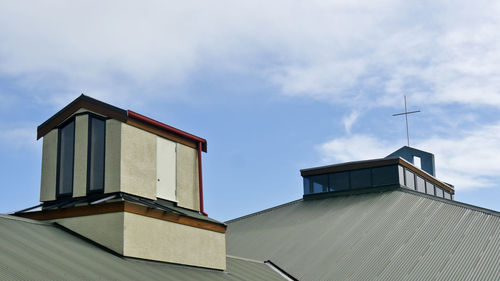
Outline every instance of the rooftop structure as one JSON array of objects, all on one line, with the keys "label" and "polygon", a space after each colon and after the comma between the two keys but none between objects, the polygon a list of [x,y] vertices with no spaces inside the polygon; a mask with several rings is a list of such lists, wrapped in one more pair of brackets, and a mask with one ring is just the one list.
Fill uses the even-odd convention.
[{"label": "rooftop structure", "polygon": [[37,127],[37,138],[43,138],[42,169],[40,195],[41,204],[15,213],[16,216],[57,223],[123,256],[222,270],[226,268],[225,234],[226,224],[208,218],[203,208],[202,152],[207,150],[206,140],[129,110],[124,110],[86,96],[82,95]]},{"label": "rooftop structure", "polygon": [[[399,188],[405,188],[438,197],[453,200],[455,191],[452,185],[443,182],[434,177],[434,156],[430,153],[418,150],[408,147],[404,147],[384,158],[344,163],[339,164],[300,170],[303,177],[304,195],[304,199],[328,196],[336,196],[357,193],[371,192],[379,190],[387,190]],[[421,169],[405,159],[412,159],[415,154],[421,155],[422,163],[426,170]]]}]

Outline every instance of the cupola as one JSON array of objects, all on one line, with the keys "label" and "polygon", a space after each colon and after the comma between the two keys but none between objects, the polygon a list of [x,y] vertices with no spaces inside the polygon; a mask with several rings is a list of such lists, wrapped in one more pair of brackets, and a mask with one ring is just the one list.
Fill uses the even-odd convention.
[{"label": "cupola", "polygon": [[82,95],[37,127],[37,137],[43,141],[40,205],[16,213],[16,215],[40,220],[53,221],[123,256],[223,270],[225,266],[225,224],[209,218],[203,208],[202,153],[207,151],[206,140],[129,110],[122,109],[86,96]]}]

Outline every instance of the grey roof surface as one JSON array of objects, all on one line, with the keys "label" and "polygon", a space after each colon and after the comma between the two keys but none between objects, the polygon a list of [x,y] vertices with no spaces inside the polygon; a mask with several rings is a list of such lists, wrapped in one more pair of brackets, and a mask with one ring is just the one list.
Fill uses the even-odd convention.
[{"label": "grey roof surface", "polygon": [[327,198],[316,200],[300,200],[227,222],[228,228],[226,239],[228,254],[252,259],[263,260],[269,259],[276,263],[284,270],[300,280],[454,280],[500,280],[500,213],[456,202],[398,189],[393,191]]},{"label": "grey roof surface", "polygon": [[122,258],[65,231],[50,223],[41,222],[5,215],[0,215],[0,280],[209,280],[285,280],[263,262],[257,262],[231,257],[227,257],[227,268],[225,272],[164,263]]}]

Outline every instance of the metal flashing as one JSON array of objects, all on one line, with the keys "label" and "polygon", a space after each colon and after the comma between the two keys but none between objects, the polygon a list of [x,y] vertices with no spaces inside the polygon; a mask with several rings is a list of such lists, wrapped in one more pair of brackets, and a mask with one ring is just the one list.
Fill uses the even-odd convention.
[{"label": "metal flashing", "polygon": [[135,119],[158,128],[172,133],[184,138],[191,140],[196,144],[200,143],[204,152],[207,152],[207,141],[204,139],[171,126],[148,117],[135,112],[131,110],[127,110],[128,118]]},{"label": "metal flashing", "polygon": [[265,265],[266,264],[276,272],[278,273],[284,278],[289,281],[300,281],[294,277],[275,264],[270,260],[264,261]]},{"label": "metal flashing", "polygon": [[223,233],[226,231],[226,225],[223,223],[200,214],[186,209],[180,208],[165,200],[160,201],[147,199],[120,192],[109,194],[92,194],[91,196],[78,198],[65,198],[61,201],[58,200],[44,203],[41,211],[28,211],[33,208],[26,209],[13,213],[13,215],[23,217],[41,220],[45,220],[71,217],[89,215],[101,214],[113,212],[128,212],[196,227]]}]

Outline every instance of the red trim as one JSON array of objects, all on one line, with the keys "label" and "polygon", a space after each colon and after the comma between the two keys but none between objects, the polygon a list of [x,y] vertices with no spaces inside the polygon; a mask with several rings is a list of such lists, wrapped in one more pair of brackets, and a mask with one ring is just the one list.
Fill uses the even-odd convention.
[{"label": "red trim", "polygon": [[204,206],[203,191],[203,187],[202,168],[202,144],[200,141],[198,144],[198,164],[199,184],[199,188],[200,208],[200,213],[201,213],[206,216],[208,216],[208,214],[204,212]]},{"label": "red trim", "polygon": [[135,112],[130,110],[127,110],[128,116],[129,118],[133,118],[144,122],[165,130],[194,141],[200,143],[203,151],[206,152],[207,143],[205,139],[199,137],[173,127],[155,120]]}]

